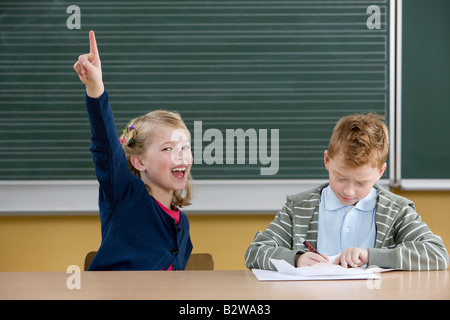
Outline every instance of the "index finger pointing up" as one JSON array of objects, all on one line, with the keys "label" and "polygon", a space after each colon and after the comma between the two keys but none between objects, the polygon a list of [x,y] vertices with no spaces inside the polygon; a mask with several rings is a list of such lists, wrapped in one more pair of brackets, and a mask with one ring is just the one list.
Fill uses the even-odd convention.
[{"label": "index finger pointing up", "polygon": [[98,50],[96,41],[95,34],[93,30],[92,29],[89,33],[90,51],[90,52],[89,56],[91,61],[97,58],[98,58]]}]

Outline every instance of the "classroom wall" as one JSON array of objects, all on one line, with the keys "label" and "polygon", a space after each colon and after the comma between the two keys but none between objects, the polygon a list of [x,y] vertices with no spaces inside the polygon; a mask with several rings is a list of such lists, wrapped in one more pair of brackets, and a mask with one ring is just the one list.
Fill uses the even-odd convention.
[{"label": "classroom wall", "polygon": [[[82,268],[85,253],[91,250],[96,250],[100,243],[100,225],[98,216],[0,216],[0,271],[65,271],[69,265],[78,265]],[[244,253],[257,231],[264,229],[273,217],[269,215],[193,215],[189,216],[191,224],[191,235],[194,246],[194,252],[210,252],[215,258],[215,270],[234,270],[245,269],[244,258]],[[434,192],[417,191],[403,192],[392,190],[414,201],[418,211],[433,231],[442,237],[446,246],[450,249],[450,191]]]}]

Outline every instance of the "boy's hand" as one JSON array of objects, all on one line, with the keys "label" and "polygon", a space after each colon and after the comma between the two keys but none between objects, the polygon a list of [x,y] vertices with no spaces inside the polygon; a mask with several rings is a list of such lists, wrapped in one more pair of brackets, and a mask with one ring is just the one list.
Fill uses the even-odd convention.
[{"label": "boy's hand", "polygon": [[369,262],[369,254],[367,249],[364,249],[352,247],[351,248],[347,248],[334,260],[333,264],[340,265],[346,268],[353,267],[360,267]]},{"label": "boy's hand", "polygon": [[325,255],[320,255],[316,253],[310,252],[306,252],[304,253],[296,256],[295,262],[295,266],[298,267],[310,266],[319,263],[328,263],[329,261],[328,257]]},{"label": "boy's hand", "polygon": [[77,73],[82,83],[86,85],[86,89],[88,96],[93,98],[97,98],[101,96],[104,91],[104,87],[102,77],[101,63],[96,41],[94,31],[91,30],[89,33],[90,49],[90,53],[79,56],[78,61],[74,64],[73,68]]}]

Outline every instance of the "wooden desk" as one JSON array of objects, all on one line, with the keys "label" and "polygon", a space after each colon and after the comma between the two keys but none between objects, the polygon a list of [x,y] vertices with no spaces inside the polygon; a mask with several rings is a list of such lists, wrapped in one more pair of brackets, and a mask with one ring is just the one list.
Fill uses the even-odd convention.
[{"label": "wooden desk", "polygon": [[63,272],[0,272],[0,299],[152,299],[175,300],[226,300],[331,299],[450,299],[450,270],[425,272],[407,272],[395,271],[381,274],[381,280],[351,280],[317,281],[259,282],[250,270],[240,271],[176,271],[124,272],[80,272],[81,289],[68,289],[66,283],[70,274]]}]

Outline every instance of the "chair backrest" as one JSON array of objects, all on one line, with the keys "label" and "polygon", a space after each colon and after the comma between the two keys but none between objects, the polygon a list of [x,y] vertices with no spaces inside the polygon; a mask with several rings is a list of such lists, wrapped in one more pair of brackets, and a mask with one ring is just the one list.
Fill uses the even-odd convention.
[{"label": "chair backrest", "polygon": [[212,255],[208,253],[197,253],[195,254],[191,254],[191,255],[187,263],[185,270],[214,270],[214,259]]},{"label": "chair backrest", "polygon": [[[196,253],[191,255],[187,263],[185,270],[214,270],[214,259],[212,255],[208,253]],[[98,251],[91,251],[86,254],[84,262],[84,271],[88,270],[90,264]]]},{"label": "chair backrest", "polygon": [[97,252],[98,251],[91,251],[86,254],[84,262],[84,271],[87,271],[89,266],[94,258]]}]

